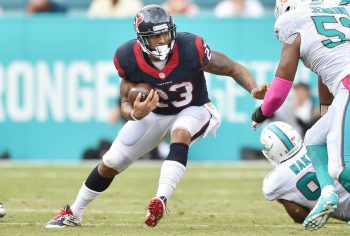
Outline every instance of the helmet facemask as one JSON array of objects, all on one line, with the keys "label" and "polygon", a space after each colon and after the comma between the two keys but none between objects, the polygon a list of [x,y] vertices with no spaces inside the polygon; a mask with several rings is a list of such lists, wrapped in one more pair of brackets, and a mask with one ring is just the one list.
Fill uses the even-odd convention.
[{"label": "helmet facemask", "polygon": [[[164,27],[164,29],[156,31],[143,33],[138,33],[138,38],[137,38],[141,46],[142,50],[146,53],[155,57],[161,60],[165,60],[171,52],[173,50],[175,42],[176,34],[176,27],[174,24],[170,30],[167,25],[165,24],[164,24],[159,27]],[[149,42],[148,37],[151,36],[166,33],[164,32],[168,32],[169,36],[169,43],[163,45],[159,45],[154,48],[152,48]]]},{"label": "helmet facemask", "polygon": [[[148,5],[140,10],[137,14],[135,18],[134,25],[135,30],[137,34],[137,39],[140,44],[143,51],[149,55],[153,56],[161,60],[165,60],[174,48],[176,35],[176,26],[173,22],[172,18],[168,12],[163,8],[157,5]],[[148,37],[160,34],[166,33],[168,31],[170,42],[164,45],[159,45],[154,48],[151,47]]]}]

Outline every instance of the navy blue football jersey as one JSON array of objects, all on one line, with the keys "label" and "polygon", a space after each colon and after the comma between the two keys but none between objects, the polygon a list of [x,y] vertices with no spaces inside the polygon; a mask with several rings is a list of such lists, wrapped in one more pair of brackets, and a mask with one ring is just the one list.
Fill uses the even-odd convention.
[{"label": "navy blue football jersey", "polygon": [[169,56],[165,67],[160,70],[155,67],[147,56],[142,50],[140,44],[135,40],[128,41],[118,48],[114,56],[114,63],[120,77],[134,83],[148,83],[156,90],[160,97],[159,105],[153,112],[158,114],[169,115],[177,114],[186,107],[193,106],[201,106],[210,101],[208,94],[204,72],[199,69],[209,63],[211,56],[211,52],[206,42],[199,36],[188,33],[178,33],[173,50]]}]

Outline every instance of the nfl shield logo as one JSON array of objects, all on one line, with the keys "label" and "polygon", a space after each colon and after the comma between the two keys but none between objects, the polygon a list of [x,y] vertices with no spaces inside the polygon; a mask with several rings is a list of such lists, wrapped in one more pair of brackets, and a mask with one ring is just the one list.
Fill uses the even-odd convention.
[{"label": "nfl shield logo", "polygon": [[165,74],[163,73],[159,73],[159,78],[164,79],[165,78]]}]

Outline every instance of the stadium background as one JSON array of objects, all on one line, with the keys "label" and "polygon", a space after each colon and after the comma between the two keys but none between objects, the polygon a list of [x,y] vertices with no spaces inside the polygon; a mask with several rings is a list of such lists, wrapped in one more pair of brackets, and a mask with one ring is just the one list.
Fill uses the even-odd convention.
[{"label": "stadium background", "polygon": [[[87,0],[64,1],[71,9],[71,15],[44,15],[27,16],[17,11],[24,6],[26,1],[12,0],[1,0],[0,4],[8,14],[4,14],[0,19],[0,153],[8,152],[13,160],[79,161],[85,148],[96,145],[101,138],[113,140],[122,124],[112,126],[107,122],[110,110],[116,103],[119,91],[118,86],[120,80],[114,68],[112,59],[115,50],[121,43],[135,37],[132,19],[91,19],[81,13],[88,4]],[[279,56],[280,46],[273,32],[274,17],[271,13],[258,19],[240,17],[225,19],[216,19],[208,10],[219,1],[212,0],[196,1],[205,11],[198,17],[174,16],[178,31],[186,31],[201,35],[208,43],[212,50],[220,51],[247,66],[255,77],[258,84],[272,80]],[[258,104],[242,89],[229,78],[207,75],[208,86],[210,97],[221,113],[223,122],[215,137],[209,137],[196,143],[190,150],[190,160],[239,160],[242,147],[259,147],[258,137],[261,131],[253,132],[250,123],[250,114]],[[302,65],[296,80],[307,82],[311,79],[312,75]],[[272,2],[264,0],[268,13]],[[316,80],[312,79],[312,84],[316,85]],[[158,3],[162,1],[145,1]]]}]

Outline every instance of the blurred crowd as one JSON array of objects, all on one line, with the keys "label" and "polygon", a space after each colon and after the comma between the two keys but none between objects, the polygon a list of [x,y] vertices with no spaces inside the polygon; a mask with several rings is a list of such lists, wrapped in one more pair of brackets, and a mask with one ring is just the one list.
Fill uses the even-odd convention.
[{"label": "blurred crowd", "polygon": [[152,0],[73,0],[75,1],[66,0],[0,0],[0,14],[15,13],[24,12],[29,15],[40,13],[73,13],[86,14],[92,17],[133,17],[142,6],[150,4],[156,4],[161,5],[167,9],[172,15],[178,15],[195,16],[199,14],[211,14],[217,17],[224,18],[237,16],[258,17],[267,13],[271,14],[271,8],[274,6],[275,0]]}]

